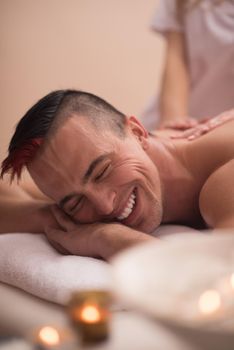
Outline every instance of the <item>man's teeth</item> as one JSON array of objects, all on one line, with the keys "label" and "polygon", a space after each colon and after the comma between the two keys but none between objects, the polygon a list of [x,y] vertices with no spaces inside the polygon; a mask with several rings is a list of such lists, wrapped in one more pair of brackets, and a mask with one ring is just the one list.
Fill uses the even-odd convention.
[{"label": "man's teeth", "polygon": [[134,193],[132,193],[125,208],[121,214],[121,215],[117,217],[118,220],[122,220],[127,218],[131,213],[135,204],[135,200],[136,196]]}]

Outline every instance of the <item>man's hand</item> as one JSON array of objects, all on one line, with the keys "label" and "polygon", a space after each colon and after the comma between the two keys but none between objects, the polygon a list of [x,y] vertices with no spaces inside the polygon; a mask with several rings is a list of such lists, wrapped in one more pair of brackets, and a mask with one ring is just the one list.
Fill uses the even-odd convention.
[{"label": "man's hand", "polygon": [[138,243],[154,239],[156,239],[148,235],[130,228],[118,223],[104,223],[82,224],[77,224],[66,214],[56,206],[52,206],[52,211],[60,228],[47,227],[45,231],[48,239],[53,246],[60,252],[64,254],[69,254],[102,258],[106,260],[121,250],[134,245]]},{"label": "man's hand", "polygon": [[196,126],[189,129],[179,134],[170,136],[173,139],[182,139],[193,140],[203,135],[221,125],[229,121],[234,119],[234,109],[227,111],[213,118],[207,118],[202,121]]}]

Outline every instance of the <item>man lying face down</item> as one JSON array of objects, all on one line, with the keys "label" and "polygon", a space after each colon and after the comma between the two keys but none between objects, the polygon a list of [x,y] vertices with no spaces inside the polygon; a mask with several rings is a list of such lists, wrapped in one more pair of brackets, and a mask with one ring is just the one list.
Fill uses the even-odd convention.
[{"label": "man lying face down", "polygon": [[53,214],[58,224],[46,227],[47,238],[60,250],[74,254],[101,257],[107,259],[120,250],[139,242],[156,239],[149,235],[161,224],[177,223],[202,228],[227,228],[234,227],[234,119],[231,120],[192,142],[185,139],[172,139],[165,136],[149,134],[135,117],[127,117],[101,98],[85,92],[70,90],[62,90],[50,93],[33,106],[19,122],[9,147],[9,154],[3,164],[2,173],[11,172],[12,178],[19,177],[25,165],[39,189],[56,203],[53,207]]}]

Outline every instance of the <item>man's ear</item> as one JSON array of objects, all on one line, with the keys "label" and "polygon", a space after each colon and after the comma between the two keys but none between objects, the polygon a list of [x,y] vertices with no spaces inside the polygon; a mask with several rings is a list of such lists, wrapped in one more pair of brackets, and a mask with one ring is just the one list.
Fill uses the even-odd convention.
[{"label": "man's ear", "polygon": [[128,127],[129,129],[135,137],[139,140],[142,145],[143,148],[146,149],[148,145],[148,133],[147,131],[138,119],[134,116],[130,116],[127,120]]}]

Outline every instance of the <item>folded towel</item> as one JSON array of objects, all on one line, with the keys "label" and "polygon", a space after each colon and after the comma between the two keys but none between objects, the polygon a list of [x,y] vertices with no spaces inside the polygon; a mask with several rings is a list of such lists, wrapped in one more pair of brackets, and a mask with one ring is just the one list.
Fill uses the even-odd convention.
[{"label": "folded towel", "polygon": [[[65,256],[60,254],[50,245],[45,236],[41,234],[18,233],[12,234],[0,234],[0,281],[12,285],[41,298],[61,304],[66,304],[72,292],[85,289],[110,289],[112,284],[111,273],[111,268],[109,264],[101,260],[93,258],[69,255]],[[185,232],[198,232],[184,226],[168,225],[159,227],[154,236],[168,239],[172,233],[178,238],[178,233]]]},{"label": "folded towel", "polygon": [[0,281],[20,288],[28,292],[41,298],[61,304],[66,304],[72,292],[83,289],[109,289],[111,281],[109,264],[101,260],[87,257],[73,256],[72,255],[64,256],[59,253],[49,244],[44,235],[40,234],[20,233],[13,234],[0,234]]}]

